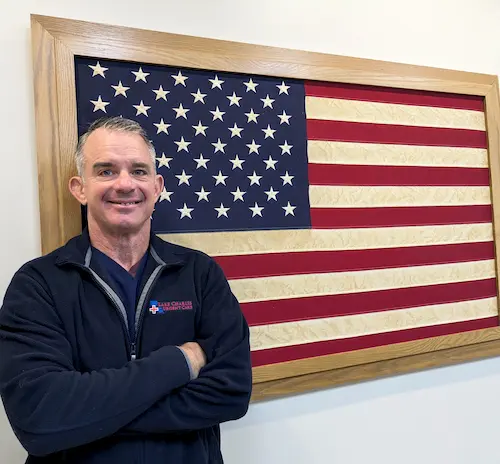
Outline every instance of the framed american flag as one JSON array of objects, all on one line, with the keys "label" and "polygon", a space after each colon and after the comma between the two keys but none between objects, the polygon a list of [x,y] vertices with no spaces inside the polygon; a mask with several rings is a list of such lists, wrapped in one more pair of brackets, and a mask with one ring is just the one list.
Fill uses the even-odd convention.
[{"label": "framed american flag", "polygon": [[32,19],[33,56],[42,249],[46,254],[82,230],[81,209],[68,192],[67,181],[75,171],[73,156],[77,138],[95,118],[117,114],[141,122],[157,149],[157,170],[166,182],[152,218],[153,231],[166,240],[202,250],[219,261],[251,327],[251,343],[254,380],[254,400],[258,400],[487,357],[500,355],[497,246],[499,209],[499,96],[496,76],[437,69],[214,40],[34,15]]}]

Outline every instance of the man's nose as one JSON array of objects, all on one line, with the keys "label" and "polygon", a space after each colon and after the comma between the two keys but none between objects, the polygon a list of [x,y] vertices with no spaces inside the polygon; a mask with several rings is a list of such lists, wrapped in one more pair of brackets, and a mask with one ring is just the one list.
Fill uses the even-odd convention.
[{"label": "man's nose", "polygon": [[116,180],[115,186],[116,190],[123,191],[130,191],[134,189],[134,183],[132,178],[128,172],[122,171],[119,176]]}]

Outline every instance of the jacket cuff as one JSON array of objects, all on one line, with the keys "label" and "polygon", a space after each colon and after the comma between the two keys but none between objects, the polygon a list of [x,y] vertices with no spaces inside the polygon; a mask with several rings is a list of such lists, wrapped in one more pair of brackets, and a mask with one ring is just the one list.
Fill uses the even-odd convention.
[{"label": "jacket cuff", "polygon": [[189,370],[190,376],[190,380],[194,380],[196,376],[195,375],[191,364],[187,355],[183,349],[179,347],[177,347],[182,353],[185,359]]}]

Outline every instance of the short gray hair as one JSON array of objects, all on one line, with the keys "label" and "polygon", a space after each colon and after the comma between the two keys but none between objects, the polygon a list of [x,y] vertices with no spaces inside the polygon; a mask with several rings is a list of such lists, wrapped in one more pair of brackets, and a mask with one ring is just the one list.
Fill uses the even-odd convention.
[{"label": "short gray hair", "polygon": [[75,153],[75,159],[78,175],[83,177],[84,169],[84,157],[83,148],[89,136],[97,129],[102,128],[112,131],[125,132],[139,135],[143,139],[147,146],[150,154],[153,165],[156,172],[156,153],[154,145],[148,137],[144,128],[136,121],[119,116],[112,117],[106,117],[95,120],[89,127],[85,133],[80,136]]}]

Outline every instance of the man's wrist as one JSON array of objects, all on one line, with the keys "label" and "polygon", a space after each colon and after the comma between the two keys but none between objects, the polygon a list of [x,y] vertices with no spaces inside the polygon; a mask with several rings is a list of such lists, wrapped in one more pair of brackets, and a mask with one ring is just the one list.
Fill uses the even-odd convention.
[{"label": "man's wrist", "polygon": [[177,348],[181,351],[184,356],[185,359],[188,366],[189,371],[190,375],[190,379],[192,380],[196,378],[194,371],[188,356],[184,350],[181,347],[177,346]]}]

